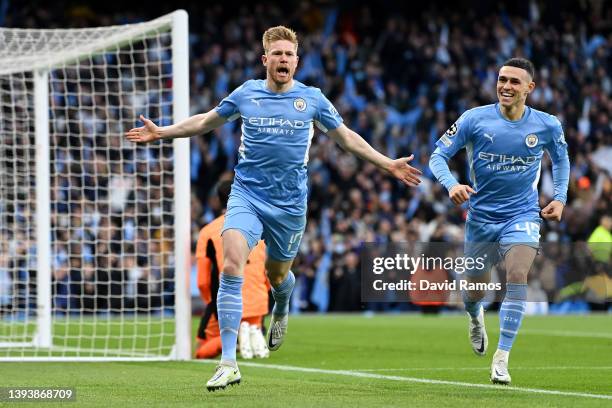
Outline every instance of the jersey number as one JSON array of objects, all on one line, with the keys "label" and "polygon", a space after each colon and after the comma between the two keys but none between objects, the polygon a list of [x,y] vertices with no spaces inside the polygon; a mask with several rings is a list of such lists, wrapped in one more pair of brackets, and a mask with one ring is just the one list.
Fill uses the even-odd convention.
[{"label": "jersey number", "polygon": [[531,222],[525,221],[527,222],[516,223],[514,228],[518,231],[524,231],[531,238],[538,243],[540,239],[540,223]]},{"label": "jersey number", "polygon": [[292,234],[289,241],[288,248],[287,250],[290,251],[292,246],[295,244],[299,243],[303,234],[303,232],[299,232],[299,233]]}]

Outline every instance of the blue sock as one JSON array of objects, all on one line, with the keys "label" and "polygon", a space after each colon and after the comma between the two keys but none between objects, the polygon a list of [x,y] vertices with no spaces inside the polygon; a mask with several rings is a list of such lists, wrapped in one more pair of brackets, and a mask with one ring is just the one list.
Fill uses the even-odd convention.
[{"label": "blue sock", "polygon": [[221,361],[235,364],[236,358],[236,347],[239,327],[242,314],[242,290],[243,276],[232,276],[221,273],[219,289],[217,297],[217,309],[220,333],[222,344],[222,354]]},{"label": "blue sock", "polygon": [[481,301],[469,301],[467,297],[467,294],[464,290],[462,293],[465,309],[469,314],[472,318],[476,318],[478,316],[481,303]]},{"label": "blue sock", "polygon": [[521,324],[525,310],[525,306],[527,294],[527,284],[508,283],[505,297],[500,309],[499,320],[500,318],[500,336],[498,345],[498,349],[506,351],[510,351]]},{"label": "blue sock", "polygon": [[272,287],[272,292],[275,302],[272,313],[275,315],[280,316],[285,315],[289,313],[290,298],[295,284],[295,277],[293,273],[289,270],[287,277],[281,284],[276,287]]}]

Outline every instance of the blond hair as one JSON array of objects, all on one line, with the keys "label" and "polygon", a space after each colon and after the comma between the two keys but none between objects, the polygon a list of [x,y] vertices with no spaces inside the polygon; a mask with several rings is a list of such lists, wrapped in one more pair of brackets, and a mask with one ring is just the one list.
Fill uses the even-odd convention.
[{"label": "blond hair", "polygon": [[297,34],[291,29],[284,26],[276,26],[268,29],[264,32],[262,40],[264,51],[266,53],[268,52],[271,44],[273,42],[281,40],[285,40],[289,41],[295,45],[296,52],[298,47],[298,43]]}]

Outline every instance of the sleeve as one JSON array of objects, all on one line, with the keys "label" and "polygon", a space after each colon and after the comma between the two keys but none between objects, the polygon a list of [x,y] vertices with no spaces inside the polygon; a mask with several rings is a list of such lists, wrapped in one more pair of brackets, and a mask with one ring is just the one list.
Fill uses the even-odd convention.
[{"label": "sleeve", "polygon": [[240,117],[239,102],[243,93],[246,83],[240,86],[234,90],[231,94],[226,97],[215,107],[215,111],[222,117],[227,119],[227,121],[232,121]]},{"label": "sleeve", "polygon": [[558,119],[554,118],[554,124],[550,141],[544,146],[551,158],[554,189],[554,200],[559,201],[565,205],[567,200],[567,193],[569,181],[570,169],[570,165],[567,147],[562,126]]},{"label": "sleeve", "polygon": [[429,166],[432,172],[438,181],[450,192],[450,189],[459,183],[452,174],[448,165],[448,159],[440,153],[440,148],[438,147],[432,154],[429,162]]},{"label": "sleeve", "polygon": [[317,100],[317,111],[314,120],[317,127],[324,132],[338,128],[343,122],[343,120],[339,113],[330,101],[325,97],[321,91],[319,90]]},{"label": "sleeve", "polygon": [[208,304],[211,300],[211,295],[210,291],[211,287],[210,276],[211,263],[209,258],[205,257],[203,258],[197,258],[197,285],[202,299],[204,303]]},{"label": "sleeve", "polygon": [[437,147],[436,152],[441,155],[447,160],[451,158],[462,148],[466,145],[470,137],[472,129],[470,118],[470,111],[465,111],[460,117],[442,136],[435,144]]},{"label": "sleeve", "polygon": [[207,255],[206,246],[207,248],[208,237],[203,228],[199,235],[196,248],[197,272],[197,285],[204,303],[209,303],[211,298],[210,289],[211,284],[210,280],[212,264],[211,260]]}]

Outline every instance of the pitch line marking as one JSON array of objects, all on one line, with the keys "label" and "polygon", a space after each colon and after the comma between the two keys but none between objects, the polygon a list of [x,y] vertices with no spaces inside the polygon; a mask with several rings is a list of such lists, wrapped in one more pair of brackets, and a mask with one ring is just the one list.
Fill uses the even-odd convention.
[{"label": "pitch line marking", "polygon": [[[241,361],[239,365],[249,367],[272,369],[283,371],[290,371],[321,374],[338,375],[353,377],[388,380],[428,384],[445,385],[477,388],[486,389],[495,389],[503,391],[511,391],[529,393],[576,397],[612,400],[612,395],[583,393],[541,389],[533,388],[526,388],[511,386],[472,383],[442,380],[429,379],[414,377],[409,377],[386,375],[346,370],[333,370],[303,367],[269,364],[265,364]],[[196,362],[212,364],[218,364],[218,360],[196,360]]]},{"label": "pitch line marking", "polygon": [[549,336],[570,337],[595,338],[612,339],[612,333],[590,332],[563,331],[555,330],[529,329],[521,329],[519,334],[528,334]]},{"label": "pitch line marking", "polygon": [[[404,368],[390,368],[368,369],[360,369],[350,370],[348,371],[365,372],[374,372],[397,371],[448,371],[452,370],[465,371],[488,371],[489,367],[418,367],[408,368],[402,367]],[[611,370],[612,366],[549,366],[547,367],[512,367],[512,370]]]},{"label": "pitch line marking", "polygon": [[63,352],[77,352],[95,354],[110,354],[112,358],[114,355],[121,356],[132,357],[130,356],[147,358],[166,357],[162,354],[156,354],[148,353],[137,351],[131,351],[119,349],[99,349],[87,348],[71,347],[57,346],[53,346],[49,349],[52,351]]}]

